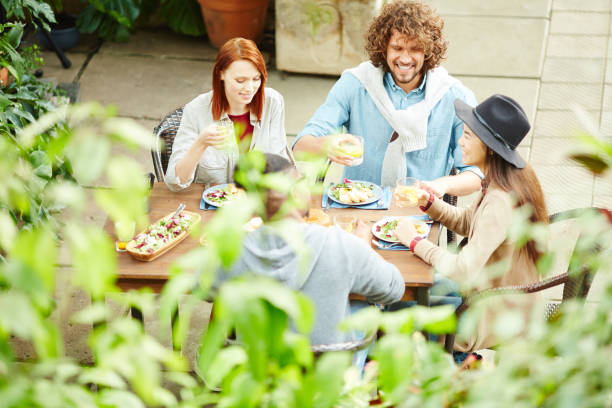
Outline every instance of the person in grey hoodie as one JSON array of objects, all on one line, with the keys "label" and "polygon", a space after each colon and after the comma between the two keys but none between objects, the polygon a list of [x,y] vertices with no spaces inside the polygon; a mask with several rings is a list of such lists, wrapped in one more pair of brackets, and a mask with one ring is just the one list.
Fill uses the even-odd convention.
[{"label": "person in grey hoodie", "polygon": [[[296,208],[286,216],[295,220],[296,235],[300,233],[308,252],[307,268],[300,268],[300,257],[291,245],[274,229],[266,225],[246,235],[241,255],[228,271],[219,272],[216,285],[227,279],[250,273],[272,277],[292,289],[300,291],[313,301],[316,312],[314,327],[310,335],[311,344],[327,344],[355,340],[360,336],[350,332],[341,332],[338,328],[339,323],[351,313],[349,293],[365,296],[370,303],[388,304],[400,300],[404,292],[404,281],[398,269],[375,252],[369,244],[369,226],[358,219],[354,235],[336,227],[328,228],[313,224],[307,224],[302,221],[303,215]],[[284,171],[297,176],[297,172],[289,161],[283,157],[266,153],[265,173]],[[287,198],[284,194],[268,190],[266,204],[268,218],[276,212]]]}]

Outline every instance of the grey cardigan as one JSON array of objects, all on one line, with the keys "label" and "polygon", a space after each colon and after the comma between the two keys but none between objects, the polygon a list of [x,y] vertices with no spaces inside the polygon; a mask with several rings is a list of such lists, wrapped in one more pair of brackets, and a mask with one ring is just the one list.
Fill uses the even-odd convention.
[{"label": "grey cardigan", "polygon": [[[177,163],[181,160],[203,130],[214,122],[211,110],[212,91],[200,95],[186,105],[185,105],[180,126],[174,141],[171,155],[165,177],[165,182],[171,191],[178,191],[187,187],[193,182],[208,184],[221,184],[233,181],[233,169],[238,157],[237,153],[231,154],[213,147],[208,147],[200,159],[193,175],[184,183],[180,183],[175,171]],[[279,154],[294,162],[286,141],[284,102],[281,94],[271,88],[265,88],[265,100],[261,120],[258,121],[255,115],[251,114],[251,123],[254,127],[250,150],[257,150],[268,153]],[[221,118],[228,117],[225,112]]]}]

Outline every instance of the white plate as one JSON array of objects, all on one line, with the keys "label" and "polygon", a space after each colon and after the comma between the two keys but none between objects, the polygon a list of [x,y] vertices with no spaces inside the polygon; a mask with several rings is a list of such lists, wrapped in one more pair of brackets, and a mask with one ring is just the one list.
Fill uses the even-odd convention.
[{"label": "white plate", "polygon": [[229,200],[225,201],[221,203],[216,203],[213,201],[207,198],[207,194],[211,193],[212,192],[226,188],[229,184],[222,184],[214,186],[213,186],[205,190],[202,195],[202,199],[208,204],[215,207],[221,207],[227,204],[233,200],[233,198]]},{"label": "white plate", "polygon": [[[328,196],[331,200],[344,205],[358,206],[365,205],[372,203],[379,200],[382,197],[383,191],[381,187],[373,183],[366,181],[356,180],[352,180],[353,183],[357,183],[357,182],[372,186],[373,197],[365,201],[357,203],[349,203],[341,201],[335,198],[332,194],[332,189],[336,184],[331,185],[328,191]],[[343,182],[338,184],[344,184]]]},{"label": "white plate", "polygon": [[380,240],[388,242],[399,242],[399,240],[384,236],[382,230],[378,231],[378,228],[383,226],[385,223],[404,218],[412,218],[415,224],[420,226],[424,233],[418,235],[426,239],[429,233],[431,226],[421,219],[414,219],[413,217],[407,216],[391,216],[387,217],[384,217],[375,223],[372,227],[372,234]]}]

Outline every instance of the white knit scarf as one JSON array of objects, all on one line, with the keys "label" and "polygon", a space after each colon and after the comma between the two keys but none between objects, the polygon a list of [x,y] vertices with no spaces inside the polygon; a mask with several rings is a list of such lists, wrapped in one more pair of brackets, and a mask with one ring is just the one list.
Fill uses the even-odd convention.
[{"label": "white knit scarf", "polygon": [[374,67],[369,60],[356,67],[345,71],[350,73],[359,79],[383,116],[397,133],[399,137],[387,147],[383,163],[381,182],[382,186],[394,186],[398,180],[404,179],[407,173],[405,155],[408,152],[425,149],[427,145],[426,137],[428,120],[430,112],[452,85],[460,81],[450,76],[442,66],[428,71],[425,89],[425,99],[402,110],[395,109],[384,86],[384,72],[382,68]]}]

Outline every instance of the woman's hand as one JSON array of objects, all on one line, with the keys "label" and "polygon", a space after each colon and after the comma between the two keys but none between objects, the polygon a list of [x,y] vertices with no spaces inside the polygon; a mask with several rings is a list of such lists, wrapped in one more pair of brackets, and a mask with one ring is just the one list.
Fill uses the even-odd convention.
[{"label": "woman's hand", "polygon": [[[448,190],[448,181],[445,177],[429,181],[420,181],[420,188],[432,193],[435,197],[442,198]],[[425,206],[427,202],[426,200]]]},{"label": "woman's hand", "polygon": [[365,222],[359,218],[357,218],[355,222],[355,224],[353,234],[362,239],[367,243],[369,243],[370,237],[370,226]]},{"label": "woman's hand", "polygon": [[213,123],[207,127],[202,131],[198,137],[197,141],[201,146],[205,148],[222,146],[225,142],[225,137],[223,133],[218,130],[218,126]]},{"label": "woman's hand", "polygon": [[407,247],[409,247],[413,239],[418,235],[415,228],[413,222],[409,219],[403,218],[399,220],[395,230],[395,233],[401,243]]},{"label": "woman's hand", "polygon": [[[423,207],[427,205],[429,198],[429,192],[423,189],[419,188],[416,189],[417,203],[414,202],[414,198],[410,198],[404,197],[400,187],[396,187],[393,191],[393,197],[395,201],[399,207],[411,206],[412,207],[421,206]],[[408,202],[408,204],[405,203]]]}]

